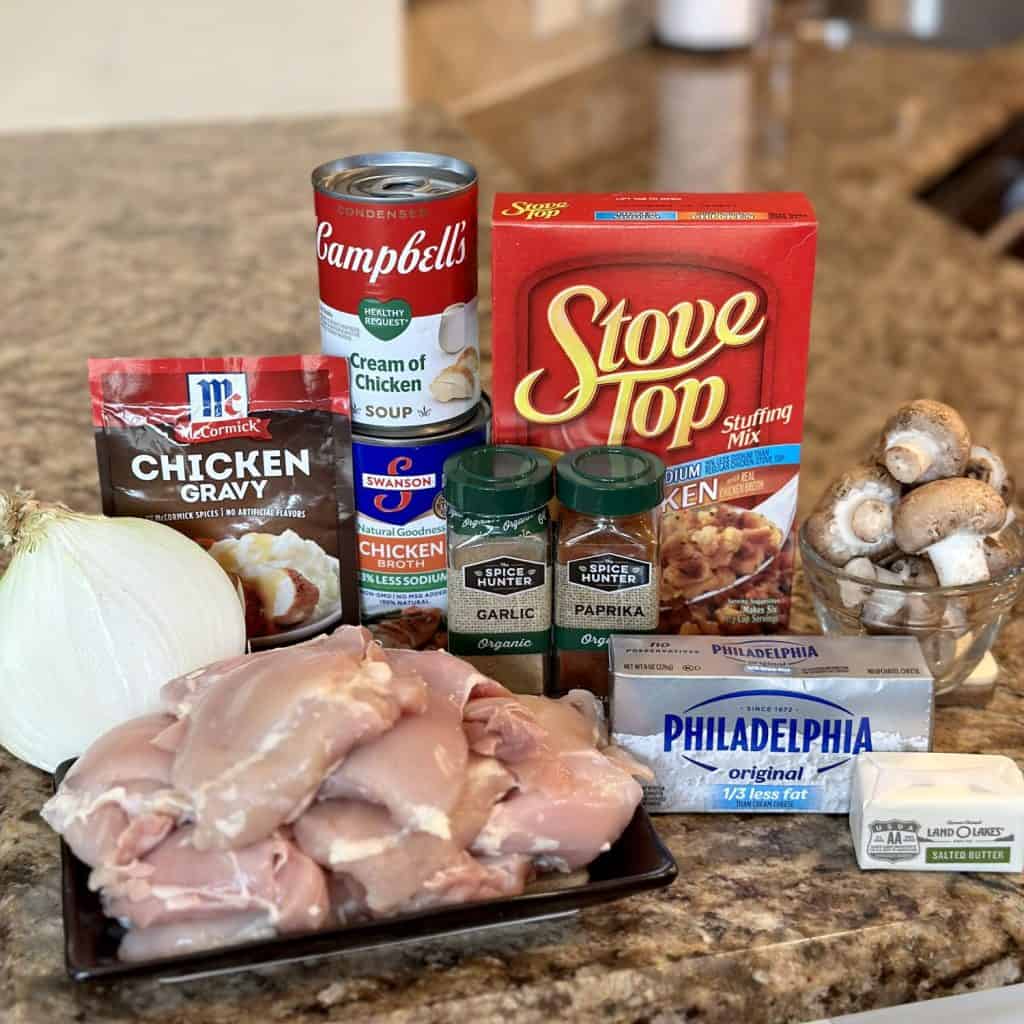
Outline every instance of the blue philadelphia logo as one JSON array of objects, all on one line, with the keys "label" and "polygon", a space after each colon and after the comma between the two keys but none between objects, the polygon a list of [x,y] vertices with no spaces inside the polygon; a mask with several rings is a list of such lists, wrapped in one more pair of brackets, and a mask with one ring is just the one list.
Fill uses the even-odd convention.
[{"label": "blue philadelphia logo", "polygon": [[[693,705],[679,714],[665,714],[664,719],[663,751],[667,753],[680,748],[682,756],[693,764],[710,771],[717,771],[714,754],[739,751],[779,754],[807,754],[813,751],[828,755],[842,756],[842,760],[817,768],[819,775],[846,762],[853,755],[873,749],[870,717],[857,715],[838,703],[814,695],[778,689],[752,689],[718,695]],[[788,715],[773,716],[748,712],[735,716],[696,712],[722,703],[741,700],[748,704],[781,700],[789,704],[803,704],[803,717]],[[705,754],[704,760],[698,760],[688,754]],[[784,776],[769,774],[766,778]]]},{"label": "blue philadelphia logo", "polygon": [[751,641],[712,644],[712,653],[743,663],[756,662],[754,663],[772,662],[794,665],[818,656],[818,652],[812,643],[800,644],[782,641],[760,639]]}]

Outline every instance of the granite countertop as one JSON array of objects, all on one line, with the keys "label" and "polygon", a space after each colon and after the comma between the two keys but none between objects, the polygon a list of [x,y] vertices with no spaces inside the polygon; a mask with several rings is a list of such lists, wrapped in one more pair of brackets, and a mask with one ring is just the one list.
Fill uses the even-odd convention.
[{"label": "granite countertop", "polygon": [[[412,147],[455,151],[478,164],[487,188],[799,188],[811,193],[821,219],[804,466],[804,505],[866,443],[886,407],[918,393],[955,401],[982,437],[1024,467],[1024,434],[1017,430],[1024,350],[1016,341],[1024,316],[1024,266],[991,257],[980,243],[911,199],[913,189],[1006,119],[1018,94],[1024,54],[1008,50],[984,56],[856,48],[838,55],[778,41],[757,61],[698,61],[649,50],[631,54],[458,124],[434,110],[396,117],[57,134],[0,140],[0,302],[6,327],[0,354],[0,488],[19,482],[87,510],[97,504],[84,360],[87,355],[314,351],[318,338],[308,170],[325,158],[361,149]],[[679,861],[680,879],[669,889],[586,912],[576,919],[329,962],[168,986],[147,982],[89,987],[71,985],[63,972],[56,841],[36,814],[50,787],[48,778],[0,753],[0,1019],[11,1024],[79,1020],[97,1024],[328,1020],[525,1022],[592,1019],[777,1024],[1019,981],[1024,973],[1024,885],[1018,876],[858,872],[843,816],[662,816],[656,824]],[[936,749],[1003,752],[1024,762],[1024,617],[1005,629],[997,651],[1005,673],[990,708],[939,710]],[[796,632],[814,628],[802,586],[793,613]]]}]

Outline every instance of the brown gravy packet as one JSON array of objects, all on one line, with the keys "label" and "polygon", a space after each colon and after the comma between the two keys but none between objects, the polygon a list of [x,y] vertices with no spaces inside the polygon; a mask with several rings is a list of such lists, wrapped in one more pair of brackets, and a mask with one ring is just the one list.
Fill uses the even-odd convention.
[{"label": "brown gravy packet", "polygon": [[248,636],[254,647],[298,641],[343,623],[358,623],[348,366],[337,356],[289,356],[171,359],[90,359],[90,388],[103,508],[106,515],[144,517],[173,527],[204,546],[233,577],[245,602]]}]

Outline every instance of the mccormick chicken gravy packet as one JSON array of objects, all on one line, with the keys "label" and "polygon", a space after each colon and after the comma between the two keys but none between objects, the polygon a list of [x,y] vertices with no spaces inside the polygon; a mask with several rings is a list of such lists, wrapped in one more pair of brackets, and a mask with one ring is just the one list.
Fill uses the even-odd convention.
[{"label": "mccormick chicken gravy packet", "polygon": [[750,638],[621,636],[612,638],[610,654],[613,679],[611,709],[613,740],[653,770],[657,778],[645,787],[645,805],[653,812],[848,812],[855,756],[866,751],[930,751],[933,719],[933,683],[916,639],[904,637],[762,637]]},{"label": "mccormick chicken gravy packet", "polygon": [[346,360],[328,355],[176,359],[99,359],[88,362],[103,511],[108,515],[135,516],[167,524],[204,546],[233,578],[245,603],[248,638],[257,647],[304,639],[341,622],[358,623],[348,373]]}]

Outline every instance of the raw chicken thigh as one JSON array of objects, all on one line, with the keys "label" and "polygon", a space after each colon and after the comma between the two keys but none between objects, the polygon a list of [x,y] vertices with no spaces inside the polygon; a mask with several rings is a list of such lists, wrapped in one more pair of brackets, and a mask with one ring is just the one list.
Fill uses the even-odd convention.
[{"label": "raw chicken thigh", "polygon": [[514,779],[496,760],[473,755],[463,773],[461,790],[452,815],[450,835],[442,837],[427,831],[414,831],[398,823],[385,807],[358,800],[328,799],[311,807],[295,824],[296,843],[310,856],[325,867],[343,873],[358,884],[358,898],[341,912],[344,919],[382,915],[407,909],[420,889],[438,874],[462,867],[472,860],[465,852],[486,822],[494,806],[514,786]]},{"label": "raw chicken thigh", "polygon": [[331,637],[221,662],[169,682],[162,691],[168,714],[145,716],[110,731],[82,756],[42,813],[92,871],[89,885],[100,890],[105,911],[127,928],[119,952],[124,960],[146,960],[463,902],[503,898],[520,893],[539,870],[577,870],[609,847],[628,824],[642,796],[634,777],[645,771],[622,752],[604,745],[600,709],[592,695],[577,691],[560,701],[518,696],[447,652],[385,650],[363,629],[342,626]]},{"label": "raw chicken thigh", "polygon": [[213,919],[245,917],[245,927],[250,930],[260,923],[270,934],[313,930],[323,925],[328,905],[326,881],[318,866],[279,832],[237,851],[199,851],[195,846],[193,825],[179,829],[129,869],[98,869],[92,879],[101,885],[104,911],[135,932],[134,946],[146,946],[152,955],[165,955],[173,951],[173,934],[164,927]]},{"label": "raw chicken thigh", "polygon": [[170,832],[183,807],[171,788],[172,755],[160,749],[151,741],[175,721],[171,716],[156,714],[133,719],[111,730],[97,740],[67,773],[57,794],[43,808],[42,815],[49,825],[62,834],[76,856],[91,867],[129,863],[156,846]]},{"label": "raw chicken thigh", "polygon": [[[323,639],[247,659],[233,659],[225,666],[210,666],[207,678],[194,677],[192,683],[199,696],[183,719],[182,735],[177,736],[172,778],[175,788],[186,796],[196,828],[192,841],[198,849],[224,849],[242,847],[296,817],[309,804],[326,775],[342,762],[352,748],[389,730],[405,711],[423,712],[428,697],[424,682],[413,675],[396,673],[374,647],[367,650],[361,630],[355,646]],[[169,704],[178,699],[172,683]]]},{"label": "raw chicken thigh", "polygon": [[516,781],[516,789],[509,799],[497,805],[471,847],[480,855],[520,854],[533,857],[540,867],[569,872],[585,865],[610,847],[629,823],[642,797],[642,788],[618,760],[608,758],[597,746],[599,735],[596,707],[580,702],[585,698],[596,699],[584,691],[574,691],[563,702],[528,696],[479,700],[469,707],[475,736],[474,750],[493,745]]},{"label": "raw chicken thigh", "polygon": [[[320,798],[344,797],[366,801],[385,807],[400,826],[424,831],[444,839],[451,837],[450,815],[458,800],[466,777],[468,745],[462,726],[461,711],[443,694],[431,690],[424,714],[405,717],[387,732],[352,752],[337,770],[324,781],[319,793]],[[415,771],[407,770],[410,763],[417,766]]]}]

